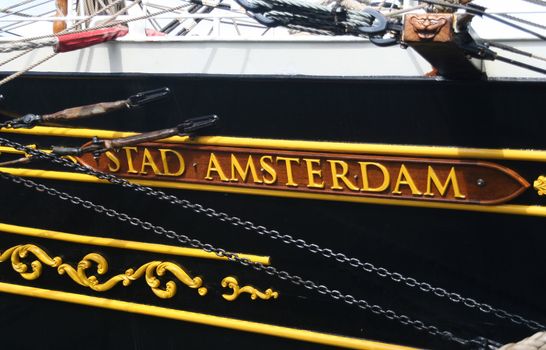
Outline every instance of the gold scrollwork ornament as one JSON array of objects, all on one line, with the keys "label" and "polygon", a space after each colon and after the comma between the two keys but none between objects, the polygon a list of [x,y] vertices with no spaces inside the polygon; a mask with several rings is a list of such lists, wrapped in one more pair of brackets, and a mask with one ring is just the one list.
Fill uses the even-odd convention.
[{"label": "gold scrollwork ornament", "polygon": [[546,176],[540,176],[534,181],[533,185],[535,190],[537,190],[538,195],[541,196],[546,195]]},{"label": "gold scrollwork ornament", "polygon": [[87,276],[86,271],[95,263],[97,266],[97,274],[104,275],[108,270],[108,264],[105,258],[96,253],[92,253],[85,256],[78,264],[76,270],[70,264],[63,264],[58,267],[58,273],[62,274],[66,273],[72,280],[81,285],[100,292],[106,291],[112,288],[120,282],[124,286],[128,286],[134,281],[144,276],[146,282],[156,296],[163,299],[171,298],[176,294],[177,286],[173,280],[166,282],[164,290],[160,287],[161,281],[155,276],[163,276],[168,271],[172,273],[176,278],[187,286],[198,290],[198,294],[202,296],[206,295],[208,290],[203,285],[203,281],[200,276],[192,278],[179,266],[173,263],[168,262],[154,261],[147,263],[135,270],[131,268],[126,270],[124,274],[119,274],[102,283],[100,283],[96,275]]},{"label": "gold scrollwork ornament", "polygon": [[[86,271],[96,263],[98,275],[105,275],[108,270],[108,261],[98,253],[91,253],[87,255],[78,263],[76,268],[62,261],[61,257],[56,256],[52,258],[43,250],[37,246],[32,244],[25,245],[19,245],[9,248],[0,254],[0,263],[10,260],[13,270],[17,272],[26,280],[34,280],[41,276],[44,264],[57,269],[58,274],[65,274],[78,284],[99,292],[108,291],[121,282],[122,286],[128,286],[134,281],[144,276],[146,282],[156,296],[163,299],[171,298],[176,294],[177,284],[172,280],[166,282],[165,287],[161,289],[161,282],[159,278],[169,272],[181,282],[190,288],[197,289],[199,295],[204,296],[209,291],[203,285],[202,277],[190,277],[182,267],[170,262],[153,261],[145,264],[135,270],[131,268],[126,270],[124,274],[119,274],[101,283],[96,275],[87,276]],[[28,265],[20,260],[26,258],[31,254],[38,258],[30,263],[30,271]]]},{"label": "gold scrollwork ornament", "polygon": [[270,288],[262,292],[255,288],[251,286],[246,286],[240,287],[239,283],[235,277],[228,276],[224,278],[221,282],[222,287],[229,288],[233,290],[233,294],[223,294],[222,297],[229,301],[233,301],[238,298],[241,293],[249,293],[252,300],[256,300],[258,298],[266,300],[269,300],[270,298],[277,299],[279,295],[278,291],[274,291]]},{"label": "gold scrollwork ornament", "polygon": [[[41,276],[43,267],[42,263],[52,267],[57,267],[62,264],[62,260],[59,256],[51,258],[43,249],[31,244],[24,245],[19,245],[8,249],[0,254],[0,263],[9,259],[11,260],[12,268],[22,276],[25,280],[34,280]],[[30,265],[32,272],[28,272],[29,266],[20,260],[27,257],[29,253],[35,256],[38,260],[31,261]]]}]

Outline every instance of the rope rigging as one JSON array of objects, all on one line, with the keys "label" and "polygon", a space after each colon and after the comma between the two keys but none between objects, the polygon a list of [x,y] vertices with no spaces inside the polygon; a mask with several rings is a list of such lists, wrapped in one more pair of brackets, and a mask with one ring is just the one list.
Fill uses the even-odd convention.
[{"label": "rope rigging", "polygon": [[24,1],[14,4],[4,8],[0,9],[0,12],[7,13],[8,13],[8,11],[12,9],[26,4],[32,2],[37,1],[35,0],[24,0]]},{"label": "rope rigging", "polygon": [[29,50],[31,51],[38,48],[55,46],[58,42],[58,40],[53,38],[52,39],[48,39],[41,41],[28,41],[18,42],[6,44],[0,46],[0,53],[5,53],[15,51]]},{"label": "rope rigging", "polygon": [[544,25],[534,22],[527,20],[508,14],[503,14],[499,15],[501,16],[508,19],[528,25],[533,26],[540,29],[546,30],[546,25]]},{"label": "rope rigging", "polygon": [[[465,1],[418,0],[423,3],[410,9],[403,9],[384,13],[370,7],[358,11],[349,9],[341,4],[349,0],[336,1],[327,5],[311,3],[307,1],[297,0],[236,0],[247,12],[254,19],[261,24],[270,27],[282,26],[293,30],[310,32],[314,34],[334,36],[339,35],[350,35],[369,38],[371,42],[379,46],[389,46],[401,43],[402,25],[400,19],[400,15],[406,12],[417,9],[438,7],[464,10],[468,13],[486,17],[535,36],[544,41],[546,36],[520,26],[513,22],[518,22],[543,29],[545,26],[510,15],[494,15],[486,12],[484,8],[469,4]],[[2,65],[12,61],[37,48],[55,45],[52,39],[56,39],[68,34],[83,33],[112,27],[112,19],[125,12],[131,7],[140,4],[141,0],[133,1],[130,5],[120,8],[121,0],[117,0],[85,19],[78,22],[70,28],[58,34],[53,34],[22,38],[0,46],[0,53],[19,50],[24,50],[25,52],[0,63]],[[499,56],[494,52],[476,43],[460,47],[473,57],[488,60],[498,60],[546,75],[545,69],[509,58]],[[78,28],[82,23],[115,6],[118,11],[105,23],[89,28]],[[170,8],[165,8],[160,11],[126,19],[116,22],[116,24],[126,24],[132,22],[151,18],[155,16],[185,8],[188,4]],[[56,55],[52,55],[0,81],[0,86],[21,75]],[[193,0],[189,3],[207,7],[219,7],[221,3],[205,3],[199,0]],[[383,8],[385,0],[379,4],[379,9]]]}]

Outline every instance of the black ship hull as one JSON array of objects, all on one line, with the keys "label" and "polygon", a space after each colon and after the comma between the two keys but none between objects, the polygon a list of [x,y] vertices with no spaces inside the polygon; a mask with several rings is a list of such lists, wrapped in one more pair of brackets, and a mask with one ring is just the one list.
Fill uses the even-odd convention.
[{"label": "black ship hull", "polygon": [[[171,127],[190,117],[216,113],[222,120],[206,134],[242,138],[315,141],[362,144],[444,146],[484,149],[545,150],[543,107],[546,86],[543,82],[525,81],[452,82],[427,80],[370,79],[250,78],[130,75],[120,76],[62,76],[32,75],[15,80],[2,91],[4,114],[48,113],[73,106],[122,99],[139,91],[168,86],[174,98],[136,110],[120,112],[71,124],[82,128],[141,132]],[[346,346],[355,338],[424,348],[463,349],[460,344],[384,317],[233,262],[178,256],[159,251],[133,250],[91,242],[84,244],[45,237],[1,232],[0,251],[23,244],[32,244],[74,266],[89,253],[101,254],[109,263],[108,277],[153,261],[171,261],[193,276],[203,276],[206,296],[179,284],[177,294],[167,299],[158,298],[141,279],[124,288],[121,283],[103,293],[89,289],[44,265],[41,277],[26,281],[7,261],[0,264],[0,283],[33,288],[0,293],[2,344],[30,348],[176,348],[207,349],[220,346],[272,349],[313,349]],[[517,211],[454,209],[431,202],[424,207],[390,203],[365,203],[218,191],[165,189],[169,193],[304,240],[472,298],[540,322],[545,322],[542,275],[545,264],[543,227],[545,217]],[[481,336],[504,343],[529,336],[534,330],[473,308],[370,273],[241,228],[118,186],[66,180],[37,179],[33,180],[231,251],[269,257],[273,266],[410,317],[469,340]],[[3,179],[0,183],[1,223],[89,236],[176,246],[177,242]],[[544,160],[516,159],[481,159],[513,170],[531,183],[545,172]],[[79,146],[89,139],[27,134],[1,134],[6,138],[45,149],[53,145]],[[279,293],[278,298],[256,298],[242,293],[232,302],[221,296],[232,293],[219,282],[228,275],[263,292],[269,288]],[[532,187],[506,204],[528,209],[545,203]],[[67,295],[50,293],[51,301],[27,296],[35,290],[51,290],[89,297],[87,307]],[[239,320],[284,327],[281,331],[273,328],[243,328]],[[55,171],[57,167],[40,160],[25,167]],[[309,343],[303,333],[291,337],[286,329],[307,330],[316,333]],[[130,305],[152,305],[162,309],[145,315]],[[187,310],[185,321],[173,320],[167,310]],[[340,335],[329,343],[316,334]],[[108,310],[108,300],[127,302]]]}]

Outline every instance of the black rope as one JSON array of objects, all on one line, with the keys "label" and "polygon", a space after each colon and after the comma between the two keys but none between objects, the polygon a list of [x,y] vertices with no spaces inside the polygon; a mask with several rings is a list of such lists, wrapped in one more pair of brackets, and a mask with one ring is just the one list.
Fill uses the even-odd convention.
[{"label": "black rope", "polygon": [[508,45],[496,42],[486,41],[488,42],[484,42],[485,45],[489,47],[494,47],[520,55],[527,57],[528,57],[541,60],[546,61],[546,58],[539,56],[536,55],[532,53],[525,51],[519,49]]},{"label": "black rope", "polygon": [[509,19],[513,21],[520,22],[520,23],[546,30],[546,25],[544,25],[534,22],[523,19],[522,18],[507,14],[501,14],[499,15],[503,17]]},{"label": "black rope", "polygon": [[500,61],[514,65],[523,68],[546,75],[546,69],[544,69],[531,65],[502,56],[496,56],[496,59]]}]

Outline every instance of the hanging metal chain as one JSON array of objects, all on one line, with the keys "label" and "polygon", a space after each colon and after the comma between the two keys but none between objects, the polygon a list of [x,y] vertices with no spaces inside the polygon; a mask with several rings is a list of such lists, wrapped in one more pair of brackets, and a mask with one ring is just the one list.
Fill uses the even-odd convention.
[{"label": "hanging metal chain", "polygon": [[479,337],[475,339],[467,339],[459,338],[449,331],[441,330],[435,326],[426,324],[419,320],[412,319],[407,316],[375,304],[371,304],[363,299],[358,299],[349,294],[344,294],[338,290],[329,288],[325,285],[311,281],[285,271],[240,257],[236,254],[200,241],[200,240],[176,232],[129,215],[126,213],[117,211],[81,198],[35,182],[31,180],[5,173],[0,171],[0,177],[13,182],[35,190],[69,202],[74,205],[105,215],[141,228],[146,231],[151,231],[158,235],[175,240],[182,244],[213,253],[220,257],[224,257],[240,264],[268,274],[291,283],[330,297],[350,305],[354,305],[361,309],[370,311],[376,315],[380,315],[390,320],[394,320],[434,336],[438,336],[464,346],[477,346],[481,347],[488,344],[500,345],[495,342]]},{"label": "hanging metal chain", "polygon": [[9,147],[22,151],[36,158],[46,160],[110,182],[145,194],[191,210],[196,213],[206,215],[211,218],[228,223],[232,225],[284,243],[324,257],[365,271],[421,291],[442,298],[446,298],[452,302],[462,304],[471,309],[477,309],[484,313],[491,314],[499,318],[508,320],[516,324],[525,326],[533,330],[544,330],[546,326],[538,322],[476,300],[454,292],[450,292],[443,288],[433,286],[426,282],[422,282],[412,277],[407,277],[397,272],[390,271],[383,267],[378,267],[369,262],[364,262],[357,258],[348,256],[343,253],[335,252],[328,248],[323,248],[318,245],[280,232],[228,214],[185,199],[181,199],[173,195],[169,195],[162,191],[145,186],[133,183],[112,174],[105,173],[88,168],[64,158],[22,145],[4,138],[0,138],[0,144]]}]

